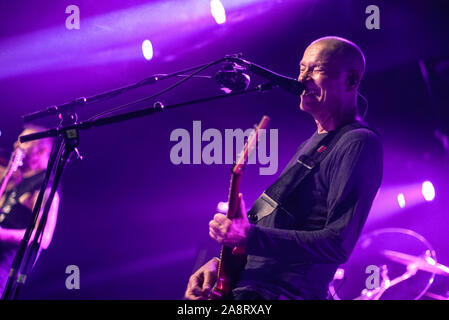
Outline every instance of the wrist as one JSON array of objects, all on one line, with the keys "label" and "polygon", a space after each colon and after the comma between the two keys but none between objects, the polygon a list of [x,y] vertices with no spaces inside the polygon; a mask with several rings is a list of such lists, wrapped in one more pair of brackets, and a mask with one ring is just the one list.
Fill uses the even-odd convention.
[{"label": "wrist", "polygon": [[247,232],[246,239],[246,243],[250,242],[249,241],[253,236],[255,229],[255,225],[251,224],[250,224]]},{"label": "wrist", "polygon": [[254,232],[252,224],[247,224],[249,225],[245,228],[245,232],[241,242],[236,246],[243,248],[247,248],[246,247]]}]

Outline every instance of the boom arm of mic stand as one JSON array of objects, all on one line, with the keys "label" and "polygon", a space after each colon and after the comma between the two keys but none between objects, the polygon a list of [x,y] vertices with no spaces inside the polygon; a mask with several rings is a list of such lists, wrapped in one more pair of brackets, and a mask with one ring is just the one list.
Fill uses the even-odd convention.
[{"label": "boom arm of mic stand", "polygon": [[198,99],[188,101],[166,106],[159,102],[155,103],[154,106],[135,111],[120,114],[86,121],[71,125],[59,128],[55,128],[19,137],[21,143],[56,136],[63,134],[69,137],[77,131],[75,130],[85,130],[95,126],[101,126],[125,121],[141,117],[160,112],[167,109],[172,109],[184,106],[221,99],[253,92],[263,92],[274,88],[271,82],[250,89],[224,94]]},{"label": "boom arm of mic stand", "polygon": [[156,83],[158,81],[167,79],[195,70],[199,69],[208,65],[214,65],[226,61],[226,58],[222,58],[210,63],[183,70],[170,74],[158,75],[154,75],[134,84],[86,98],[82,97],[70,102],[61,105],[49,107],[43,110],[28,114],[23,116],[23,122],[29,122],[51,115],[56,115],[68,111],[75,110],[80,107],[92,103],[112,98],[125,92],[147,85]]}]

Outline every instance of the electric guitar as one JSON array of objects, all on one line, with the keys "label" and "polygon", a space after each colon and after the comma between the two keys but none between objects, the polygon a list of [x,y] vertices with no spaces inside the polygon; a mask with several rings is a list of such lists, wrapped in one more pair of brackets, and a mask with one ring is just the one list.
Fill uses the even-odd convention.
[{"label": "electric guitar", "polygon": [[[222,246],[220,254],[220,261],[217,268],[217,279],[215,287],[210,292],[209,298],[213,300],[225,299],[228,296],[235,281],[236,275],[243,268],[245,261],[245,248],[237,247]],[[240,202],[239,198],[241,178],[243,173],[244,166],[248,159],[250,154],[255,148],[260,135],[260,130],[266,128],[270,119],[269,117],[263,115],[263,117],[248,140],[239,156],[237,161],[232,170],[228,200],[228,208],[226,217],[232,220],[236,215],[239,208]]]}]

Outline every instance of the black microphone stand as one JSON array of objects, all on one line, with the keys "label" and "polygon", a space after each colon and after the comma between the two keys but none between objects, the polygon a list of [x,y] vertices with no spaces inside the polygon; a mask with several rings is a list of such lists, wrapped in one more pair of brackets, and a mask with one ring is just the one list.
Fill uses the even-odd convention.
[{"label": "black microphone stand", "polygon": [[[98,118],[77,123],[77,116],[73,109],[74,105],[80,106],[85,103],[77,103],[59,108],[52,108],[33,114],[33,119],[47,115],[48,113],[55,114],[64,119],[59,127],[19,137],[21,143],[50,137],[56,137],[48,165],[46,174],[37,200],[33,210],[33,218],[32,222],[28,227],[15,257],[4,293],[3,292],[2,300],[11,300],[16,299],[21,288],[23,286],[39,252],[40,244],[40,240],[43,234],[49,211],[64,168],[73,151],[75,151],[79,143],[79,130],[85,130],[95,126],[101,126],[137,118],[157,113],[164,110],[216,100],[258,91],[263,92],[271,89],[277,85],[271,82],[252,88],[183,102],[165,106],[161,102],[157,102],[151,107],[111,116]],[[51,188],[42,213],[40,222],[30,246],[28,244],[39,215],[40,209],[44,198],[44,194],[51,180]],[[102,96],[109,96],[108,92]],[[176,74],[185,73],[183,71]],[[53,179],[50,179],[53,174]]]},{"label": "black microphone stand", "polygon": [[194,67],[170,74],[159,74],[151,76],[138,82],[137,83],[93,96],[87,98],[83,97],[73,100],[73,101],[56,106],[52,106],[36,112],[29,114],[23,116],[24,122],[29,122],[51,115],[55,115],[66,114],[66,112],[72,112],[82,106],[109,99],[129,91],[146,85],[153,84],[159,81],[182,75],[193,70],[204,69],[210,66],[215,65],[227,60],[228,56],[207,64]]},{"label": "black microphone stand", "polygon": [[[186,77],[184,81],[191,77],[200,71],[227,60],[223,58],[207,64],[180,71],[170,74],[154,75],[143,80],[137,83],[87,98],[82,97],[73,101],[56,106],[52,106],[40,111],[23,116],[24,122],[28,122],[42,118],[51,115],[56,115],[61,121],[60,125],[56,128],[49,131],[56,134],[50,134],[40,137],[56,137],[52,149],[43,182],[35,204],[33,208],[32,219],[26,230],[13,261],[5,289],[2,295],[2,300],[9,300],[16,299],[19,291],[25,282],[28,274],[31,270],[39,254],[41,239],[45,228],[49,210],[53,201],[63,169],[70,157],[72,152],[76,151],[78,158],[81,158],[76,148],[79,143],[78,129],[72,126],[76,125],[78,119],[75,110],[82,106],[92,103],[109,99],[136,88],[155,83],[159,80],[172,78],[194,70],[198,70],[191,75]],[[20,138],[21,142],[35,140],[28,135]],[[47,199],[44,201],[44,195],[50,182],[51,188]],[[40,220],[39,216],[43,202],[45,203]],[[33,241],[29,243],[31,237],[35,231]],[[38,219],[40,224],[35,229]]]}]

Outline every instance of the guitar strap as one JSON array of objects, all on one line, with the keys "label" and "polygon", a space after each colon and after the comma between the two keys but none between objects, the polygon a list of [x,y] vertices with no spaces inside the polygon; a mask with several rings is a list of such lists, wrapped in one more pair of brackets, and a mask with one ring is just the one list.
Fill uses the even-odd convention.
[{"label": "guitar strap", "polygon": [[332,150],[343,135],[349,131],[361,128],[371,129],[361,122],[353,122],[342,126],[330,132],[309,152],[300,156],[298,160],[285,172],[266,190],[262,194],[256,201],[248,213],[248,217],[251,223],[255,223],[265,217],[273,213],[278,208],[282,208],[282,205],[287,198]]}]

